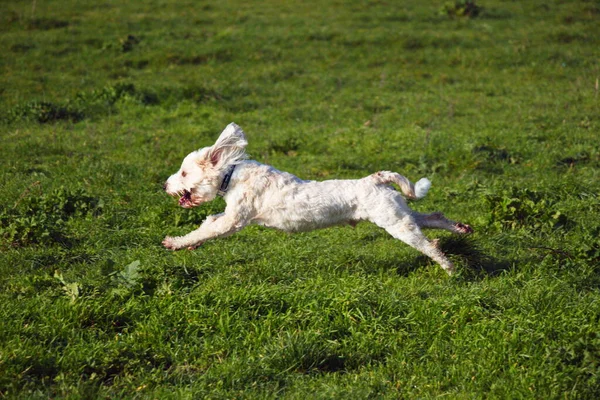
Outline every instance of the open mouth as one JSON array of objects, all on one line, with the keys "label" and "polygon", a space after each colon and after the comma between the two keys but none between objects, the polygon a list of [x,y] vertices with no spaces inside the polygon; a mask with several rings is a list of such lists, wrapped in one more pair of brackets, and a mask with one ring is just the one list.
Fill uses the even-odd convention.
[{"label": "open mouth", "polygon": [[184,190],[183,193],[179,199],[179,205],[182,207],[190,207],[194,204],[193,203],[191,196],[191,192],[187,190]]}]

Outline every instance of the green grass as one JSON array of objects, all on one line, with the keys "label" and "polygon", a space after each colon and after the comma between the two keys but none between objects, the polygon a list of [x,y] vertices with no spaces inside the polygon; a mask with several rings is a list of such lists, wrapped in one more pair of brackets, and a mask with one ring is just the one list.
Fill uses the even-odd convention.
[{"label": "green grass", "polygon": [[[599,92],[600,7],[595,1],[480,1],[477,17],[461,17],[451,2],[336,1],[291,3],[226,1],[68,2],[4,1],[0,8],[0,304],[0,398],[435,398],[597,398],[600,391],[600,189]],[[477,233],[464,239],[432,231],[459,270],[452,279],[428,259],[369,224],[292,235],[253,226],[229,238],[206,243],[196,251],[169,252],[160,247],[163,236],[186,233],[225,206],[221,200],[185,211],[162,192],[162,184],[190,150],[211,144],[227,123],[235,120],[248,134],[251,157],[307,179],[357,178],[381,169],[397,171],[414,180],[427,175],[434,184],[427,198],[410,204],[418,211],[437,211],[472,225]]]}]

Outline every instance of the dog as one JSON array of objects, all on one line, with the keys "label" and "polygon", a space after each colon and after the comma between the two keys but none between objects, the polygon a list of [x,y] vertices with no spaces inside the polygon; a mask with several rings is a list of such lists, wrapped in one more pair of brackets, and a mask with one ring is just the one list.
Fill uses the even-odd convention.
[{"label": "dog", "polygon": [[432,184],[424,177],[414,184],[398,173],[386,171],[377,172],[361,179],[347,180],[305,181],[291,174],[248,159],[245,148],[248,144],[243,130],[233,122],[223,130],[214,145],[194,151],[185,157],[179,170],[168,178],[164,186],[166,193],[179,199],[179,206],[186,208],[194,207],[222,196],[227,204],[223,213],[207,217],[200,227],[184,236],[174,237],[167,236],[162,243],[169,250],[194,249],[208,240],[228,236],[239,231],[249,224],[256,224],[289,232],[308,231],[343,224],[355,225],[361,221],[369,221],[386,230],[391,236],[404,242],[436,261],[450,275],[456,269],[439,248],[436,241],[430,241],[422,233],[421,228],[444,229],[457,234],[473,233],[473,229],[468,225],[446,219],[442,213],[421,214],[411,210],[402,195],[390,185],[395,183],[408,199],[422,199]]}]

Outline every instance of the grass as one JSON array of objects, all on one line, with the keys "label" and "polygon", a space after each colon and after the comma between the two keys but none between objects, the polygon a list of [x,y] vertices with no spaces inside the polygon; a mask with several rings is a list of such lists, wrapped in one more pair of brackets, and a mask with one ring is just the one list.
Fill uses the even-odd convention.
[{"label": "grass", "polygon": [[[7,2],[0,4],[1,94],[0,133],[0,398],[436,398],[597,398],[600,388],[600,246],[598,57],[600,8],[592,1],[477,2],[477,15],[464,15],[460,3],[407,1],[400,4],[377,1],[281,3],[276,1],[215,3],[170,1],[77,3],[59,1]],[[248,132],[251,157],[308,179],[355,178],[383,169],[398,171],[414,181],[425,175],[434,183],[428,197],[410,205],[420,211],[439,210],[476,228],[468,239],[431,231],[459,270],[451,279],[435,264],[370,224],[292,235],[253,226],[229,238],[207,243],[195,251],[168,252],[159,245],[164,236],[186,233],[225,205],[219,200],[190,211],[181,209],[160,188],[187,152],[212,143],[225,125],[234,120]]]}]

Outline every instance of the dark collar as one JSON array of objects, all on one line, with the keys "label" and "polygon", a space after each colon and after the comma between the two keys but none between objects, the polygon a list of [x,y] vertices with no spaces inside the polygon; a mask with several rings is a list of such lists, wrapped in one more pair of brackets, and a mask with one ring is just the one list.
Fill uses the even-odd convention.
[{"label": "dark collar", "polygon": [[230,166],[225,175],[222,182],[218,192],[217,193],[218,196],[223,197],[227,192],[230,181],[233,173],[235,169],[236,165],[231,165],[233,166]]}]

